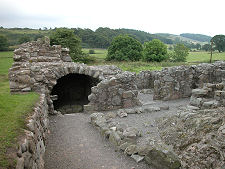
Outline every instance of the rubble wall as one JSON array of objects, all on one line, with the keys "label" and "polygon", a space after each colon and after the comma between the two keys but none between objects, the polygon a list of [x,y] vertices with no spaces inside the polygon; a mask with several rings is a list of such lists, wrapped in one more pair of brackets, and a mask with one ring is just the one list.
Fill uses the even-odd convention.
[{"label": "rubble wall", "polygon": [[192,89],[204,87],[203,86],[204,83],[220,83],[225,77],[225,61],[219,61],[212,64],[203,63],[203,64],[188,66],[181,66],[165,68],[161,71],[143,71],[139,73],[136,77],[136,84],[139,89],[147,89],[151,88],[154,89],[154,99],[163,100],[169,100],[182,98],[191,96]]},{"label": "rubble wall", "polygon": [[45,151],[46,142],[46,138],[48,131],[49,120],[48,119],[48,106],[46,98],[44,94],[40,94],[40,100],[36,106],[35,107],[33,112],[31,116],[28,117],[27,122],[27,129],[23,132],[25,132],[25,136],[20,142],[18,147],[17,158],[17,163],[16,167],[17,169],[30,168],[44,168],[44,162],[43,158]]}]

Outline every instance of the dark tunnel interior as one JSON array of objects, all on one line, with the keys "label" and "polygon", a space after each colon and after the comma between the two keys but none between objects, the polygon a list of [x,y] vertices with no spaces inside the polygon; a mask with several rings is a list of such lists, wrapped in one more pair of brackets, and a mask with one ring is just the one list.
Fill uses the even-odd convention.
[{"label": "dark tunnel interior", "polygon": [[91,93],[91,87],[96,86],[99,82],[99,80],[89,76],[81,74],[69,74],[57,80],[57,84],[53,87],[51,94],[52,95],[57,95],[58,99],[53,101],[54,109],[59,111],[63,114],[70,113],[82,112],[83,110],[83,105],[85,105],[89,103],[88,99],[88,95],[92,94]]}]

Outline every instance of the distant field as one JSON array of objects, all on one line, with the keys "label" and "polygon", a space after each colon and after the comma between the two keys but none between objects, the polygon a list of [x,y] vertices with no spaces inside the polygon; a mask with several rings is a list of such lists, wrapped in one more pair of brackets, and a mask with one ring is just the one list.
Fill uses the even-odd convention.
[{"label": "distant field", "polygon": [[[193,64],[205,62],[209,62],[210,57],[210,53],[201,51],[199,52],[189,52],[189,54],[187,58],[187,62],[186,63],[182,62],[172,63],[174,62],[163,62],[159,63],[157,62],[151,63],[141,62],[125,62],[105,61],[104,59],[106,58],[107,54],[107,50],[105,49],[93,49],[95,50],[95,54],[90,54],[90,56],[92,56],[96,58],[96,63],[93,64],[93,63],[90,65],[99,65],[104,64],[115,65],[125,71],[139,72],[142,70],[159,70],[163,68],[161,67],[166,67],[183,65],[188,64]],[[214,54],[213,52],[213,56],[212,60],[225,60],[225,52],[221,53],[215,52]],[[89,49],[84,49],[82,50],[86,53],[88,53]]]},{"label": "distant field", "polygon": [[[201,51],[199,52],[189,52],[189,56],[187,58],[187,62],[209,62],[210,60],[210,52],[207,52]],[[225,52],[221,53],[217,52],[213,52],[213,56],[212,58],[213,62],[215,60],[225,60]]]},{"label": "distant field", "polygon": [[16,142],[17,138],[22,131],[21,129],[25,127],[25,121],[27,114],[31,112],[33,106],[38,99],[39,98],[38,94],[32,93],[20,95],[17,94],[13,95],[10,94],[9,84],[8,77],[8,70],[11,66],[13,62],[12,55],[13,57],[13,52],[0,52],[0,168],[14,168],[15,162],[13,156],[8,151],[10,147],[11,151],[16,150]]}]

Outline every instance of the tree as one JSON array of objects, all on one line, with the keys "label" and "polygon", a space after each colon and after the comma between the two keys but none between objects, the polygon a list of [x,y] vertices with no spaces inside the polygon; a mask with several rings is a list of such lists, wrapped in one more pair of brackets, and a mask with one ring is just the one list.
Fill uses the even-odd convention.
[{"label": "tree", "polygon": [[7,51],[9,46],[7,38],[4,36],[0,35],[0,51]]},{"label": "tree", "polygon": [[142,51],[143,49],[141,43],[135,39],[126,35],[120,35],[116,37],[115,37],[112,42],[108,49],[108,54],[106,59],[109,60],[126,61],[137,61],[141,59],[142,55]]},{"label": "tree", "polygon": [[205,44],[202,46],[202,50],[209,51],[210,51],[211,47],[210,44]]},{"label": "tree", "polygon": [[18,43],[20,44],[25,43],[31,41],[31,38],[27,35],[23,35],[23,36],[19,38]]},{"label": "tree", "polygon": [[218,35],[214,36],[211,40],[212,44],[215,45],[215,49],[219,51],[220,52],[224,52],[225,50],[225,35]]},{"label": "tree", "polygon": [[81,40],[74,34],[73,30],[72,30],[65,28],[56,28],[54,32],[51,33],[50,37],[50,41],[51,45],[60,45],[63,47],[69,48],[70,50],[70,55],[73,61],[78,62],[88,63],[89,61],[93,61],[93,59],[88,56],[89,55],[83,53],[81,49],[81,44],[80,46]]},{"label": "tree", "polygon": [[143,52],[143,60],[148,62],[153,61],[161,62],[162,61],[167,59],[167,47],[164,43],[157,39],[153,39],[152,41],[146,42],[144,43]]},{"label": "tree", "polygon": [[183,44],[179,44],[181,43],[175,45],[177,46],[174,47],[174,51],[171,55],[171,57],[172,61],[177,62],[184,62],[186,61],[186,57],[187,57],[189,53],[189,49]]},{"label": "tree", "polygon": [[198,42],[195,46],[197,50],[200,50],[201,48],[201,46]]}]

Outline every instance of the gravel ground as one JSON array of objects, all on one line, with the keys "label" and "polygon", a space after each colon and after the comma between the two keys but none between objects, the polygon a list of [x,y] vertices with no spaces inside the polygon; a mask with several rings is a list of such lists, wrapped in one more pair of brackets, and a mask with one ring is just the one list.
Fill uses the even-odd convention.
[{"label": "gravel ground", "polygon": [[170,116],[176,114],[180,108],[187,106],[189,104],[190,98],[184,98],[177,100],[164,101],[158,100],[154,100],[153,102],[153,95],[151,94],[145,94],[139,93],[138,97],[144,106],[142,107],[149,107],[147,106],[154,107],[162,107],[169,106],[169,110],[162,110],[154,112],[148,113],[134,114],[130,114],[126,117],[121,118],[117,116],[117,117],[112,120],[112,122],[121,124],[125,124],[130,127],[134,127],[138,129],[142,133],[142,137],[138,137],[138,144],[146,144],[150,141],[156,141],[161,139],[159,135],[157,127],[157,123],[154,121],[157,119],[164,116]]},{"label": "gravel ground", "polygon": [[[121,152],[115,152],[115,150],[106,139],[105,141],[97,130],[89,122],[89,114],[79,113],[60,116],[50,116],[50,133],[47,144],[45,156],[45,168],[48,169],[149,169],[150,167],[144,162],[137,163],[131,158],[125,155]],[[157,129],[157,124],[155,124],[155,119],[164,116],[169,116],[175,114],[180,107],[186,106],[189,102],[189,98],[170,101],[153,101],[152,94],[144,94],[140,93],[138,97],[145,106],[169,106],[169,110],[162,110],[157,112],[136,114],[128,114],[128,116],[124,118],[116,117],[113,121],[118,123],[122,123],[139,129],[144,135],[138,139],[138,144],[146,144],[148,141],[160,139]]]},{"label": "gravel ground", "polygon": [[120,152],[115,152],[114,148],[110,145],[108,141],[104,140],[97,130],[89,123],[89,115],[87,114],[78,113],[76,114],[60,116],[50,116],[50,134],[48,140],[45,156],[45,168],[48,169],[147,169],[151,168],[144,162],[141,162],[137,164],[134,160]]}]

